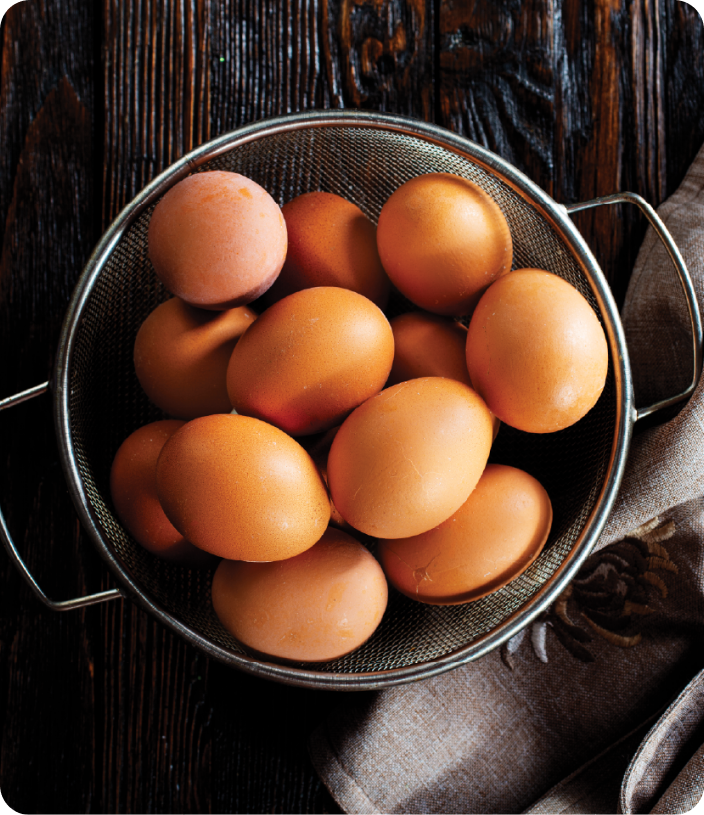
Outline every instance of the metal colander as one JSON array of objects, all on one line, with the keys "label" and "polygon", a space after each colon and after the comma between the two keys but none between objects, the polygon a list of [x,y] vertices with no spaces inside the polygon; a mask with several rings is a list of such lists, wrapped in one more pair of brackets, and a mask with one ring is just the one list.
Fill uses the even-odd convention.
[{"label": "metal colander", "polygon": [[[594,545],[612,504],[624,464],[634,414],[627,354],[615,306],[598,266],[564,210],[508,164],[479,147],[434,126],[392,116],[341,112],[300,114],[251,125],[201,147],[167,170],[125,209],[97,247],[77,287],[64,326],[54,379],[57,431],[69,485],[81,518],[127,595],[211,656],[250,672],[289,683],[316,687],[375,688],[432,675],[477,657],[507,639],[555,599]],[[165,416],[147,400],[136,378],[132,358],[135,335],[146,316],[169,295],[156,278],[147,254],[147,232],[151,212],[162,193],[188,173],[216,169],[239,172],[261,184],[280,205],[300,194],[317,189],[332,192],[356,203],[375,223],[386,199],[405,181],[424,172],[449,172],[468,178],[485,189],[499,205],[511,226],[515,267],[542,267],[568,280],[587,298],[604,326],[611,351],[607,384],[595,408],[579,424],[554,434],[532,435],[501,426],[490,460],[523,468],[545,485],[554,506],[554,522],[547,546],[528,570],[500,590],[471,603],[447,607],[424,605],[391,591],[387,611],[379,628],[365,645],[343,658],[325,664],[280,665],[249,656],[219,622],[209,602],[212,571],[190,569],[162,561],[140,547],[118,521],[110,501],[109,476],[112,459],[123,440],[137,427]],[[395,293],[386,312],[391,316],[414,307]]]}]

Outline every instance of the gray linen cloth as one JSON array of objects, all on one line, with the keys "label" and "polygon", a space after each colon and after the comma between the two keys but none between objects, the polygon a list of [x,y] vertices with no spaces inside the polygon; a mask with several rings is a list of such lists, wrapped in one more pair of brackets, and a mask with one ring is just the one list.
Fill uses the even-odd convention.
[{"label": "gray linen cloth", "polygon": [[[559,600],[499,650],[444,675],[386,691],[362,694],[312,734],[311,757],[323,781],[346,813],[394,813],[617,812],[685,811],[704,794],[702,775],[703,705],[664,710],[704,663],[704,385],[700,387],[674,420],[635,435],[620,495],[596,549]],[[649,229],[637,260],[622,315],[632,364],[637,403],[643,405],[685,389],[691,376],[691,333],[683,295],[671,263],[659,240]],[[688,265],[700,304],[704,304],[704,147],[677,192],[659,209]],[[668,743],[672,750],[642,748],[637,763],[629,765],[646,733],[652,744]],[[657,725],[670,735],[657,741]],[[683,726],[680,711],[687,709],[688,724]]]}]

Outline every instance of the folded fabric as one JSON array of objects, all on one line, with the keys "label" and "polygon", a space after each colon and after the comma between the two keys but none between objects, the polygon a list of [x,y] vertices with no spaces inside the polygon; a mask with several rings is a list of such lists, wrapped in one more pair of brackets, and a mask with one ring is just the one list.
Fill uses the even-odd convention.
[{"label": "folded fabric", "polygon": [[[704,429],[704,386],[700,386],[674,420],[634,436],[621,492],[597,547],[560,599],[499,650],[448,673],[410,685],[362,695],[331,716],[311,738],[311,756],[322,779],[344,811],[364,813],[518,813],[532,806],[534,812],[617,811],[620,779],[639,739],[704,662],[701,646],[704,629]],[[623,314],[639,406],[683,390],[692,376],[691,334],[682,292],[668,256],[654,235],[648,233],[637,259]],[[688,265],[700,304],[704,303],[704,147],[678,191],[659,209]],[[647,797],[621,791],[623,811],[637,812],[668,805],[663,785],[667,770]],[[693,754],[679,789],[695,789],[687,780],[701,766],[702,754]],[[627,781],[639,789],[645,779],[632,766]]]}]

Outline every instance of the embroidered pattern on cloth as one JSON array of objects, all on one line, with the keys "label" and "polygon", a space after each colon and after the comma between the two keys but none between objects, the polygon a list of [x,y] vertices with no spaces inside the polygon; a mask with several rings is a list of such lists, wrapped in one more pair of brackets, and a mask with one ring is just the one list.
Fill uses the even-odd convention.
[{"label": "embroidered pattern on cloth", "polygon": [[[675,535],[675,524],[657,517],[634,530],[627,536],[590,556],[576,577],[554,603],[533,622],[502,646],[501,655],[505,664],[513,671],[513,657],[529,631],[531,644],[537,657],[544,663],[548,662],[547,643],[548,631],[553,632],[558,642],[580,661],[592,662],[595,658],[586,644],[592,642],[594,633],[618,647],[633,647],[642,640],[639,619],[654,612],[650,604],[658,592],[662,600],[668,596],[668,586],[659,572],[679,573],[662,543]],[[570,613],[587,624],[587,628],[577,624]]]}]

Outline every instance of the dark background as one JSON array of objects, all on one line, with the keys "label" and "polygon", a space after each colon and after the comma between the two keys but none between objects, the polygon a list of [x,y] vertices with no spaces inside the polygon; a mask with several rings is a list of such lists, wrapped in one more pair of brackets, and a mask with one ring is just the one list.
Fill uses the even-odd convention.
[{"label": "dark background", "polygon": [[[562,204],[629,189],[656,205],[675,189],[704,139],[704,26],[695,9],[679,0],[243,0],[74,0],[25,0],[8,10],[0,32],[0,399],[48,379],[64,311],[83,265],[106,226],[152,177],[196,144],[256,119],[311,108],[360,108],[392,111],[436,122],[483,144],[512,162]],[[309,732],[330,710],[353,703],[351,696],[289,688],[254,679],[209,660],[126,600],[60,615],[38,604],[4,554],[0,555],[0,787],[7,804],[22,812],[337,812],[337,807],[313,771],[306,748]],[[61,599],[114,587],[107,569],[79,527],[58,460],[48,395],[0,414],[0,500],[17,543],[40,584],[53,599]],[[621,302],[645,226],[635,209],[606,209],[574,216]]]}]

